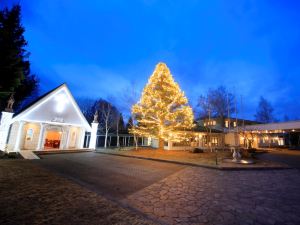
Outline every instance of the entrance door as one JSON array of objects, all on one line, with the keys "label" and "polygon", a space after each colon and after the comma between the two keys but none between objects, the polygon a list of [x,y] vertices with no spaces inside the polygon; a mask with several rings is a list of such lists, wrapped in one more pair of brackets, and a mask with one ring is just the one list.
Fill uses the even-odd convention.
[{"label": "entrance door", "polygon": [[52,130],[48,130],[46,133],[44,148],[47,149],[59,149],[61,140],[62,132],[60,131]]}]

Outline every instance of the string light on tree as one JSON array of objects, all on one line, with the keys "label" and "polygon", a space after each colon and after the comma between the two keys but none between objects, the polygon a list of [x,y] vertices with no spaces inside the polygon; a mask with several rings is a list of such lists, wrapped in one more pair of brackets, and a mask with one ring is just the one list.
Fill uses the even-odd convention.
[{"label": "string light on tree", "polygon": [[161,148],[163,145],[163,141],[169,141],[178,142],[186,140],[188,134],[184,131],[189,130],[193,127],[194,117],[192,109],[188,104],[188,101],[183,91],[181,91],[179,85],[174,80],[167,65],[163,63],[158,63],[153,73],[150,77],[142,93],[140,101],[132,107],[132,114],[136,121],[135,125],[130,130],[130,132],[139,136],[150,137],[159,139],[159,144]]}]

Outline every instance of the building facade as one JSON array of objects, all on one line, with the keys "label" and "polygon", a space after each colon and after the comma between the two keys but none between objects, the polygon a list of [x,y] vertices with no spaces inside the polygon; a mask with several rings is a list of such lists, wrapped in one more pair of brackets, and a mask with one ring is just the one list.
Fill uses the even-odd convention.
[{"label": "building facade", "polygon": [[3,112],[2,114],[0,128],[0,146],[1,150],[5,150],[11,152],[15,152],[23,150],[71,149],[79,149],[83,148],[85,133],[91,131],[91,127],[86,120],[65,83],[60,86],[47,93],[16,115],[11,112]]},{"label": "building facade", "polygon": [[258,148],[295,148],[300,149],[300,121],[289,121],[285,122],[262,124],[250,125],[246,126],[238,132],[239,134],[239,142],[241,146],[251,147]]},{"label": "building facade", "polygon": [[227,131],[233,129],[234,129],[237,127],[241,127],[249,125],[258,124],[258,122],[250,120],[246,120],[237,118],[222,118],[216,117],[214,118],[203,118],[199,120],[198,119],[198,124],[201,126],[208,128],[210,128],[221,131]]}]

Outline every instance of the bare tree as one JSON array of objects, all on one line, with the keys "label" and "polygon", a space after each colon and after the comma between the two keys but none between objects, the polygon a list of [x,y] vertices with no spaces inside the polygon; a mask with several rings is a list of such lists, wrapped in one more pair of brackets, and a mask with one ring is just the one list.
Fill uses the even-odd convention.
[{"label": "bare tree", "polygon": [[138,100],[140,94],[139,94],[136,82],[132,81],[131,81],[128,86],[123,89],[122,92],[121,99],[122,103],[121,106],[122,110],[126,112],[126,114],[132,115],[131,114],[131,108]]},{"label": "bare tree", "polygon": [[[139,94],[138,94],[136,82],[132,81],[131,81],[129,85],[123,91],[122,97],[123,101],[123,107],[124,111],[129,112],[130,112],[131,115],[131,108],[138,100]],[[128,122],[130,123],[128,127],[127,125],[127,130],[129,126],[130,127],[136,126],[135,125],[135,118],[131,116],[129,116]],[[134,140],[136,148],[137,150],[138,146],[138,142],[136,134],[134,134]]]},{"label": "bare tree", "polygon": [[104,148],[107,148],[107,141],[109,132],[113,130],[116,130],[117,125],[118,117],[120,113],[117,108],[107,101],[102,99],[101,99],[96,102],[96,107],[98,111],[99,115],[99,122],[100,128],[104,133],[105,135]]},{"label": "bare tree", "polygon": [[[207,93],[204,95],[199,96],[198,105],[200,108],[200,117],[204,117],[209,119],[208,125],[206,126],[207,132],[208,142],[211,146],[211,124],[210,122],[211,118],[217,117],[220,118],[222,128],[224,128],[224,124],[225,118],[235,111],[234,96],[234,95],[227,90],[225,86],[220,86],[216,89],[209,89]],[[222,145],[224,149],[224,140],[222,140]],[[217,150],[216,152],[216,164],[217,162]],[[210,146],[211,150],[212,152],[212,146],[211,148]]]},{"label": "bare tree", "polygon": [[[115,131],[117,136],[117,147],[120,147],[120,137],[119,135],[120,131],[124,131],[124,126],[125,128],[123,114],[121,113],[116,113],[115,120],[116,118],[115,125],[115,129],[116,127]],[[108,97],[108,101],[111,102],[117,103],[119,101],[117,101],[119,97],[120,96],[114,96],[112,95]],[[119,106],[120,105],[119,103],[117,107],[122,109],[122,106]]]},{"label": "bare tree", "polygon": [[120,147],[120,142],[119,133],[120,131],[124,131],[124,122],[122,113],[119,113],[116,117],[117,121],[116,119],[116,126],[117,142],[117,147]]},{"label": "bare tree", "polygon": [[217,117],[221,118],[222,124],[224,121],[224,119],[228,113],[228,111],[233,114],[234,110],[234,95],[227,90],[225,86],[220,86],[216,89],[209,89],[207,93],[205,95],[201,95],[198,101],[198,105],[201,109],[200,116],[205,117],[209,116],[208,115],[208,111],[210,111],[212,117]]}]

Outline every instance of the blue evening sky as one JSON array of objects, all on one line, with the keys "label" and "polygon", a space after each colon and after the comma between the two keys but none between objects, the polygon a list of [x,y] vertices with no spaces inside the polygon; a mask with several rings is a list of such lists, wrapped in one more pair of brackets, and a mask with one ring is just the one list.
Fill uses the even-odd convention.
[{"label": "blue evening sky", "polygon": [[[196,105],[198,96],[209,89],[224,85],[232,92],[239,96],[243,95],[244,107],[243,116],[252,120],[260,96],[264,96],[274,106],[276,115],[280,120],[286,113],[291,119],[300,118],[300,1],[286,0],[198,0],[181,1],[177,0],[131,0],[123,1],[111,0],[107,1],[95,0],[18,0],[21,4],[23,12],[23,24],[26,29],[26,38],[29,44],[27,49],[31,52],[32,70],[40,78],[41,92],[48,91],[63,82],[68,84],[75,97],[109,98],[114,95],[116,100],[133,81],[139,89],[142,89],[157,63],[161,61],[167,63],[174,77],[188,97],[192,106]],[[1,0],[1,5],[10,4],[12,0]]]}]

